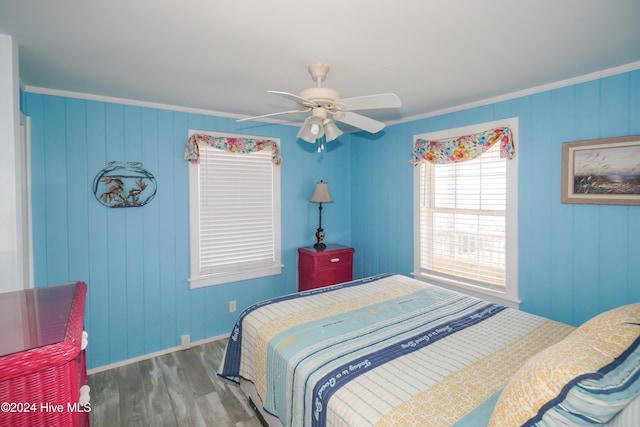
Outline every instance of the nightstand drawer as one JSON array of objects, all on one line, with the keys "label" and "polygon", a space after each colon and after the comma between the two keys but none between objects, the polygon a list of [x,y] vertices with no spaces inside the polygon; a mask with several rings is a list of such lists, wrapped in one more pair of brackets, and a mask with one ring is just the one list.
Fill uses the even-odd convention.
[{"label": "nightstand drawer", "polygon": [[323,270],[318,270],[318,272],[313,288],[328,286],[335,284],[351,281],[352,279],[352,267],[351,263],[344,263],[342,267],[338,268],[329,269]]},{"label": "nightstand drawer", "polygon": [[353,251],[347,250],[340,250],[336,251],[332,251],[331,254],[326,254],[326,256],[319,256],[315,258],[316,262],[316,266],[318,269],[335,268],[339,268],[347,265],[351,268],[352,261],[352,257]]}]

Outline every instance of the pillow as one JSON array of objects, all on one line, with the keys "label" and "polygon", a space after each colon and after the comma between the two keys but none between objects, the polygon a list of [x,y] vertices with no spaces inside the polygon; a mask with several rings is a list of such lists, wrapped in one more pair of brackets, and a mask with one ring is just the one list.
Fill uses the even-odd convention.
[{"label": "pillow", "polygon": [[600,314],[585,322],[572,333],[577,334],[588,334],[595,331],[607,328],[614,328],[626,324],[636,324],[640,323],[640,302],[619,307]]},{"label": "pillow", "polygon": [[489,423],[489,427],[581,425],[595,425],[607,423],[629,402],[640,393],[640,302],[617,308],[597,316],[583,324],[563,340],[534,355],[511,377],[500,396]]}]

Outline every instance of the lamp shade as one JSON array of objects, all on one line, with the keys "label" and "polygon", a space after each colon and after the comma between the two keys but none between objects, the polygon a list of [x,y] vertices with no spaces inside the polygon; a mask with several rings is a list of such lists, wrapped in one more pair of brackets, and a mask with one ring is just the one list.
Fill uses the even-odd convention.
[{"label": "lamp shade", "polygon": [[328,189],[327,183],[322,181],[316,183],[316,187],[310,202],[319,203],[332,203],[333,201]]},{"label": "lamp shade", "polygon": [[324,129],[322,125],[322,118],[315,116],[313,116],[306,119],[297,136],[298,138],[302,139],[307,142],[311,143],[315,143],[317,138],[321,138],[324,134]]},{"label": "lamp shade", "polygon": [[328,119],[324,121],[324,131],[327,143],[328,142],[332,141],[344,133],[335,125],[335,123],[329,119]]}]

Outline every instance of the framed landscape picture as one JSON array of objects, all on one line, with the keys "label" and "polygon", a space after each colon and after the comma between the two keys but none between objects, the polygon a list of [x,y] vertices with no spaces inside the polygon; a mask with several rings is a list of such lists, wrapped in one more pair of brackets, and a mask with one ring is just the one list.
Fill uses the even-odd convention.
[{"label": "framed landscape picture", "polygon": [[637,205],[640,205],[640,135],[569,142],[564,143],[562,149],[562,184],[561,195],[562,203]]}]

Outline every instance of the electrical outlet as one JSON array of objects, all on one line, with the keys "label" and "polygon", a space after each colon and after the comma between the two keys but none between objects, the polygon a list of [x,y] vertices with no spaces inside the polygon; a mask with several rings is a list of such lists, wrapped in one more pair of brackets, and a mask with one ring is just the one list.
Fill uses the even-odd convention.
[{"label": "electrical outlet", "polygon": [[184,349],[188,349],[190,346],[190,335],[188,334],[186,335],[182,335],[181,338],[181,348]]},{"label": "electrical outlet", "polygon": [[231,313],[236,312],[236,300],[231,300],[229,303],[229,312]]}]

